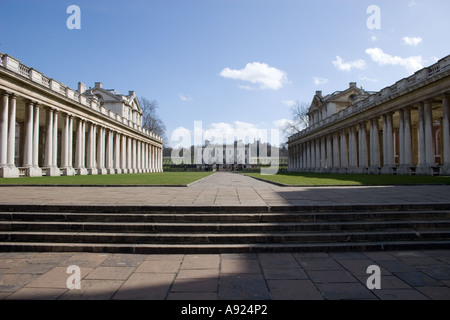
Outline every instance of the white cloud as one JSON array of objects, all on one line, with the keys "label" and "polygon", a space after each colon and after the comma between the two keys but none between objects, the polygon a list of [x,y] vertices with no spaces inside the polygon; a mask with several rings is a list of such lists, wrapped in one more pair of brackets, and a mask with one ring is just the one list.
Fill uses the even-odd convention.
[{"label": "white cloud", "polygon": [[374,36],[371,36],[371,41],[373,41],[374,42],[378,40],[377,36],[376,35],[372,35]]},{"label": "white cloud", "polygon": [[[245,81],[249,82],[253,84],[258,84],[260,89],[268,89],[277,90],[283,87],[283,84],[287,82],[287,75],[285,72],[270,66],[268,64],[256,62],[246,64],[244,69],[237,70],[228,68],[223,69],[220,74],[222,77],[232,79]],[[240,87],[247,90],[251,89],[255,89],[253,87],[245,86]]]},{"label": "white cloud", "polygon": [[422,38],[420,37],[405,37],[401,39],[405,42],[403,43],[410,46],[415,46],[419,45],[422,41]]},{"label": "white cloud", "polygon": [[194,144],[194,139],[201,139],[202,145],[206,139],[207,140],[214,144],[231,144],[235,141],[242,140],[243,143],[252,143],[256,140],[260,139],[263,142],[269,142],[273,145],[279,145],[279,141],[273,141],[274,137],[271,136],[271,130],[276,130],[280,128],[280,126],[285,124],[286,119],[281,119],[283,120],[274,121],[272,127],[264,126],[259,126],[248,122],[236,121],[232,123],[221,122],[213,123],[206,127],[202,127],[201,133],[201,137],[198,136],[194,137],[194,131],[183,127],[179,127],[174,130],[171,135],[171,141],[170,145],[173,147],[179,147],[181,146],[186,148]]},{"label": "white cloud", "polygon": [[179,95],[180,100],[185,101],[192,101],[192,97],[188,95],[187,96],[182,94]]},{"label": "white cloud", "polygon": [[295,105],[296,102],[292,100],[285,100],[283,101],[282,102],[282,103],[290,107]]},{"label": "white cloud", "polygon": [[408,7],[411,7],[409,8],[416,6],[416,1],[413,0],[408,3]]},{"label": "white cloud", "polygon": [[364,82],[372,82],[374,83],[379,82],[379,79],[371,78],[364,76],[363,76],[359,78],[359,81]]},{"label": "white cloud", "polygon": [[377,63],[381,66],[390,65],[399,65],[404,67],[409,73],[413,73],[423,68],[423,58],[420,56],[416,56],[404,58],[398,56],[394,56],[384,53],[382,49],[378,48],[370,48],[365,51],[372,59],[373,61]]},{"label": "white cloud", "polygon": [[366,65],[365,61],[361,59],[349,62],[344,62],[342,58],[339,56],[337,56],[335,61],[332,62],[335,67],[342,71],[350,71],[353,69],[357,69],[361,70],[365,69]]},{"label": "white cloud", "polygon": [[330,81],[329,80],[325,78],[315,77],[312,79],[314,80],[314,84],[317,86],[321,85],[326,84]]}]

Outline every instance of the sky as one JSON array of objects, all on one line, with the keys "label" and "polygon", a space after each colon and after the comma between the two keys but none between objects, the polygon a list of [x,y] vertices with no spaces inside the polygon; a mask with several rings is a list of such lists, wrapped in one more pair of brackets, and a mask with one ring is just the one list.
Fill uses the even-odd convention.
[{"label": "sky", "polygon": [[[125,95],[133,89],[139,97],[159,101],[158,113],[167,127],[167,146],[191,145],[195,138],[220,142],[222,138],[239,139],[249,143],[258,138],[276,145],[287,140],[277,129],[291,119],[290,106],[295,102],[310,104],[316,91],[321,90],[324,95],[348,88],[349,82],[356,82],[366,90],[379,91],[450,54],[450,43],[447,38],[450,30],[450,0],[317,0],[313,1],[291,0],[133,0],[126,1],[107,0],[0,0],[0,51],[18,59],[24,64],[76,90],[79,81],[93,87],[95,82],[102,82],[105,89],[114,89]],[[68,9],[72,5],[78,6],[80,14]]]}]

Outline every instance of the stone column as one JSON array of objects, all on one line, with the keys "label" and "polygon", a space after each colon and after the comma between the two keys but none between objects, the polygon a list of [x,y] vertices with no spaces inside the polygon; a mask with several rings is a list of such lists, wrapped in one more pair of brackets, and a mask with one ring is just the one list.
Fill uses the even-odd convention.
[{"label": "stone column", "polygon": [[122,138],[120,134],[121,133],[115,132],[114,135],[115,148],[114,149],[115,154],[114,159],[114,165],[115,173],[118,174],[122,174],[121,157],[122,152],[121,148],[122,144]]},{"label": "stone column", "polygon": [[106,169],[108,174],[115,174],[113,159],[113,133],[110,129],[106,129],[106,149],[105,153],[106,163]]},{"label": "stone column", "polygon": [[128,172],[127,160],[128,156],[127,147],[127,139],[126,135],[122,134],[122,138],[121,157],[121,170],[123,174],[127,174]]},{"label": "stone column", "polygon": [[449,99],[450,101],[450,95],[445,94],[442,101],[443,115],[443,124],[442,128],[443,136],[443,150],[444,164],[440,171],[440,175],[450,175],[450,104]]},{"label": "stone column", "polygon": [[0,113],[0,168],[7,168],[7,162],[8,140],[8,123],[9,95],[6,91],[2,95],[2,101]]},{"label": "stone column", "polygon": [[347,173],[348,169],[348,145],[347,141],[346,134],[345,130],[342,130],[341,133],[341,152],[340,150],[341,158],[341,162],[340,173]]},{"label": "stone column", "polygon": [[52,167],[53,161],[53,133],[54,135],[53,126],[53,109],[49,108],[47,108],[46,118],[45,145],[44,163],[44,167],[47,169],[47,175],[50,175],[50,168]]},{"label": "stone column", "polygon": [[33,148],[32,163],[33,169],[30,170],[30,176],[37,177],[41,177],[42,175],[42,170],[39,166],[39,105],[38,103],[34,103],[33,108],[34,108],[33,117]]},{"label": "stone column", "polygon": [[320,150],[321,158],[321,172],[323,172],[325,171],[327,166],[326,161],[326,138],[325,136],[320,139],[320,144],[321,152]]},{"label": "stone column", "polygon": [[368,159],[367,154],[368,156],[367,139],[367,124],[366,122],[362,122],[359,126],[359,134],[358,138],[359,146],[359,167],[358,172],[362,174],[363,174],[367,173],[368,163]]},{"label": "stone column", "polygon": [[426,162],[427,166],[434,166],[435,164],[435,155],[433,133],[433,126],[432,107],[432,103],[430,100],[426,100],[424,105],[425,135],[425,142],[426,158]]},{"label": "stone column", "polygon": [[2,101],[0,112],[0,178],[4,178],[8,176],[7,163],[8,141],[8,131],[9,99],[9,95],[6,91],[2,95]]},{"label": "stone column", "polygon": [[142,166],[141,159],[141,141],[136,141],[136,167],[137,173],[142,173],[142,169],[141,164]]},{"label": "stone column", "polygon": [[[25,105],[25,131],[24,148],[23,167],[30,169],[33,165],[33,129],[34,107],[32,101],[28,101]],[[29,175],[27,171],[27,177]]]},{"label": "stone column", "polygon": [[432,108],[431,101],[427,100],[427,101],[421,103],[419,107],[419,139],[420,161],[420,165],[417,171],[417,174],[422,175],[433,175],[433,171],[432,167],[434,164],[434,145],[433,138],[432,115]]},{"label": "stone column", "polygon": [[133,173],[132,160],[132,139],[133,138],[129,137],[127,139],[127,167],[128,173]]},{"label": "stone column", "polygon": [[96,175],[98,174],[98,170],[95,163],[95,157],[96,151],[95,153],[96,147],[95,149],[96,143],[96,125],[93,123],[89,123],[88,126],[88,133],[86,147],[86,157],[87,161],[86,163],[86,167],[90,175]]},{"label": "stone column", "polygon": [[315,145],[315,172],[320,172],[321,168],[321,153],[320,139],[315,139],[314,143]]},{"label": "stone column", "polygon": [[72,145],[69,138],[71,134],[70,129],[70,116],[67,114],[63,114],[62,140],[61,143],[61,167],[63,170],[63,175],[66,176],[73,176],[75,173],[70,162],[70,165],[69,162],[70,150],[72,149]]},{"label": "stone column", "polygon": [[106,175],[107,171],[105,167],[105,151],[106,153],[105,146],[105,128],[101,126],[98,127],[99,130],[97,139],[98,143],[97,148],[97,162],[98,174],[102,175]]},{"label": "stone column", "polygon": [[411,175],[412,159],[412,150],[411,127],[411,113],[410,109],[406,108],[399,110],[399,141],[400,161],[400,165],[397,171],[397,174],[404,175]]},{"label": "stone column", "polygon": [[404,118],[405,118],[403,109],[399,109],[399,147],[398,145],[399,152],[399,163],[400,167],[404,166],[405,164],[405,157],[404,130]]},{"label": "stone column", "polygon": [[19,171],[15,164],[15,146],[16,124],[16,96],[10,93],[8,101],[8,114],[7,121],[8,125],[7,132],[7,168],[4,168],[3,173],[2,172],[3,177],[8,178],[19,177]]},{"label": "stone column", "polygon": [[53,138],[52,157],[52,161],[51,176],[60,176],[61,174],[60,170],[58,167],[57,161],[58,153],[58,111],[54,109],[53,116]]},{"label": "stone column", "polygon": [[87,175],[88,173],[87,169],[85,167],[85,160],[84,162],[85,154],[85,150],[86,148],[84,138],[85,140],[85,132],[84,134],[85,127],[84,120],[80,119],[78,119],[78,121],[76,133],[76,140],[75,163],[75,169],[79,172],[76,172],[80,175]]},{"label": "stone column", "polygon": [[137,151],[136,140],[134,139],[132,139],[132,171],[133,173],[137,173]]},{"label": "stone column", "polygon": [[349,145],[350,154],[349,152],[350,173],[357,173],[358,163],[358,153],[356,135],[356,130],[355,126],[350,126],[349,142],[350,147]]},{"label": "stone column", "polygon": [[70,169],[71,167],[73,171],[73,175],[75,175],[73,168],[73,116],[71,115],[69,115],[69,125],[68,148],[68,166]]},{"label": "stone column", "polygon": [[376,118],[371,120],[370,140],[370,164],[369,173],[374,174],[379,174],[380,160],[380,154],[379,131],[379,118]]},{"label": "stone column", "polygon": [[333,164],[332,173],[339,173],[340,168],[341,164],[340,147],[339,140],[339,136],[337,132],[333,134]]},{"label": "stone column", "polygon": [[329,133],[326,137],[327,151],[326,149],[327,155],[327,160],[326,164],[327,168],[326,172],[331,172],[333,165],[333,156],[332,141],[332,137]]},{"label": "stone column", "polygon": [[160,167],[160,171],[158,172],[163,172],[163,151],[162,147],[160,148],[159,149],[159,155],[160,155],[159,159]]},{"label": "stone column", "polygon": [[383,116],[383,125],[384,129],[383,134],[384,146],[383,144],[384,154],[384,164],[382,170],[382,174],[394,174],[394,152],[393,129],[393,113],[388,113]]}]

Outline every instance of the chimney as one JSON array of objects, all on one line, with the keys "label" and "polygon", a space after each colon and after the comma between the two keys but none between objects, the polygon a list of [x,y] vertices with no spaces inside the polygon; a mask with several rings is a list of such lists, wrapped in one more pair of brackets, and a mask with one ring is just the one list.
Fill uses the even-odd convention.
[{"label": "chimney", "polygon": [[129,96],[135,96],[135,91],[129,91]]},{"label": "chimney", "polygon": [[350,82],[349,87],[352,88],[356,88],[357,87],[357,83],[355,82]]},{"label": "chimney", "polygon": [[320,97],[322,97],[322,91],[316,91],[316,95]]},{"label": "chimney", "polygon": [[87,88],[85,84],[81,82],[79,82],[78,85],[78,92],[79,94],[83,94],[85,93]]},{"label": "chimney", "polygon": [[95,88],[103,88],[103,84],[100,82],[95,82]]}]

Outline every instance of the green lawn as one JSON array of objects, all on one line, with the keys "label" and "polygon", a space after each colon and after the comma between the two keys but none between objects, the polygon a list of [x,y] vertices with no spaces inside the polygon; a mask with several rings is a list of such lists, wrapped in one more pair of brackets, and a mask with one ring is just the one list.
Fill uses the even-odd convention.
[{"label": "green lawn", "polygon": [[0,185],[185,185],[205,177],[211,174],[211,172],[164,172],[162,173],[132,174],[114,175],[79,176],[59,177],[18,178],[4,179],[0,179]]},{"label": "green lawn", "polygon": [[357,186],[372,185],[401,185],[424,184],[443,184],[450,185],[450,177],[413,176],[376,175],[349,175],[327,174],[299,173],[280,173],[276,175],[262,175],[258,173],[249,173],[245,175],[280,183],[287,185],[310,186],[318,186],[341,185],[346,186],[353,185]]}]

